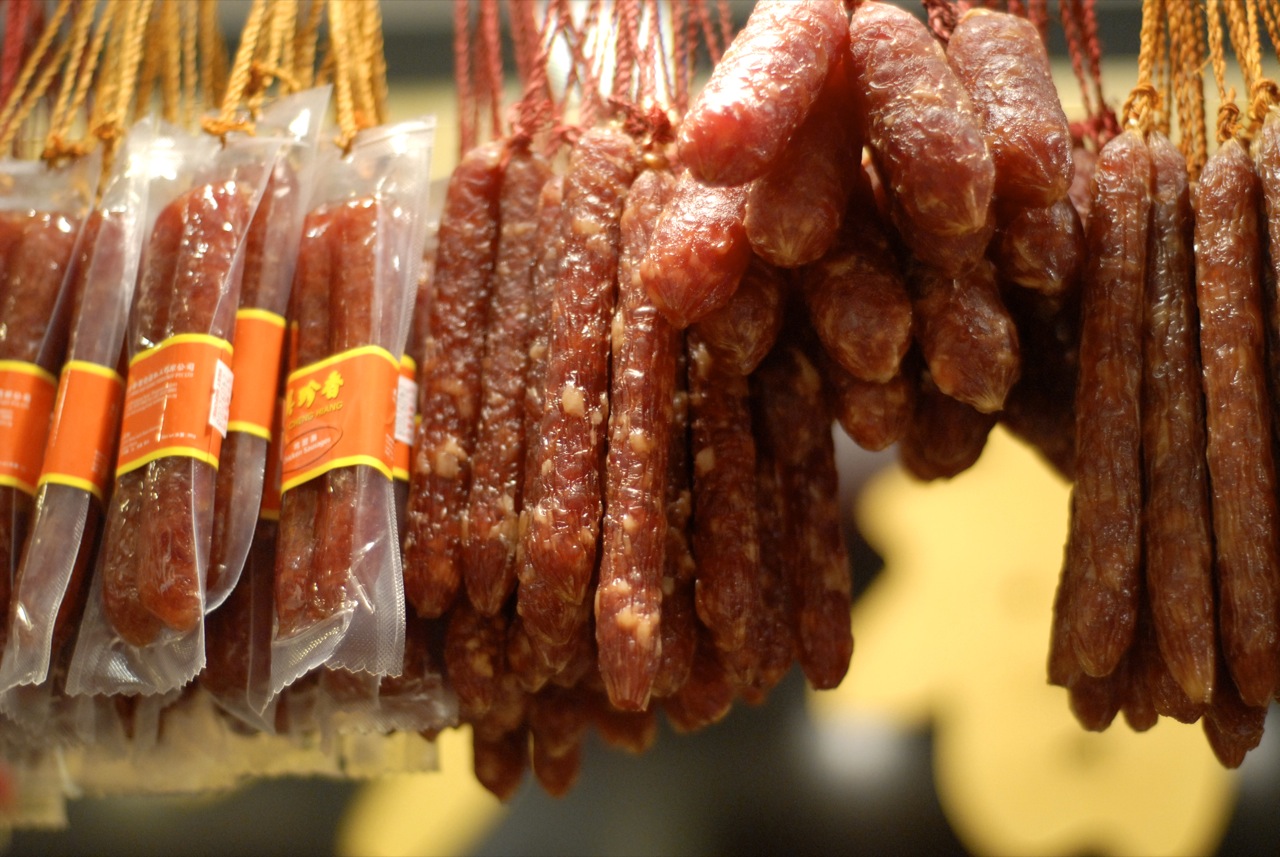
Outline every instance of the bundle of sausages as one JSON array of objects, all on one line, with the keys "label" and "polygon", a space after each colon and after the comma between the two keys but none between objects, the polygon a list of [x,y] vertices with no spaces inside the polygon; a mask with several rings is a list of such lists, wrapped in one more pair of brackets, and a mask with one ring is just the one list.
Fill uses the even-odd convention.
[{"label": "bundle of sausages", "polygon": [[[56,598],[16,597],[0,682],[51,684],[40,711],[65,703],[69,721],[121,724],[128,734],[180,693],[213,699],[233,727],[302,737],[346,729],[429,733],[461,720],[472,727],[477,778],[499,796],[511,796],[528,768],[553,795],[572,787],[587,729],[632,752],[651,745],[660,713],[680,732],[716,723],[738,699],[757,705],[796,663],[815,689],[840,684],[852,658],[850,563],[838,504],[832,423],[869,450],[898,446],[903,465],[921,480],[952,478],[974,463],[997,422],[1025,439],[1074,484],[1069,542],[1053,619],[1048,671],[1086,728],[1105,729],[1120,710],[1140,730],[1162,715],[1202,722],[1219,758],[1235,766],[1260,737],[1266,707],[1280,684],[1280,539],[1272,445],[1280,324],[1262,267],[1277,216],[1280,123],[1272,117],[1252,145],[1224,144],[1192,191],[1185,161],[1165,136],[1128,129],[1094,153],[1072,138],[1037,29],[1017,16],[976,8],[957,19],[945,48],[916,16],[879,0],[761,0],[684,117],[628,115],[580,129],[563,158],[517,133],[467,151],[453,173],[416,297],[429,127],[369,135],[314,176],[275,156],[259,158],[250,195],[231,171],[194,183],[139,223],[126,201],[89,216],[82,260],[62,229],[0,220],[4,288],[38,275],[76,294],[71,357],[112,376],[130,297],[108,283],[137,281],[128,345],[141,354],[198,339],[220,354],[269,333],[276,343],[249,360],[271,367],[249,413],[233,409],[221,458],[150,449],[108,483],[55,483],[41,495],[20,593],[58,556]],[[31,621],[32,604],[78,607],[90,596],[68,675],[66,625]],[[64,493],[83,536],[54,546],[43,520]],[[85,338],[95,306],[109,306],[116,336],[106,349]],[[104,509],[106,533],[92,590],[73,573],[93,560]],[[140,693],[124,706],[90,693]],[[0,512],[26,501],[4,486]],[[13,690],[0,695],[0,711],[21,709]],[[184,371],[173,359],[143,378]],[[267,455],[268,424],[282,449]]]},{"label": "bundle of sausages", "polygon": [[[992,426],[1003,423],[1074,483],[1069,544],[1054,619],[1049,672],[1086,728],[1104,729],[1121,709],[1138,730],[1163,715],[1200,720],[1223,764],[1237,765],[1256,741],[1280,671],[1280,614],[1268,341],[1280,341],[1261,287],[1263,189],[1280,129],[1273,120],[1255,142],[1257,165],[1239,142],[1223,145],[1192,195],[1185,160],[1164,135],[1128,130],[1094,152],[1072,136],[1037,28],[1017,16],[975,8],[956,21],[945,48],[918,18],[887,2],[761,1],[678,126],[673,144],[607,127],[585,131],[558,177],[512,140],[473,150],[454,175],[442,225],[422,384],[424,423],[417,440],[405,546],[407,594],[419,618],[443,623],[445,668],[475,735],[477,775],[497,793],[510,794],[527,760],[548,790],[564,789],[585,723],[631,748],[651,739],[655,710],[685,729],[718,719],[736,697],[758,702],[795,659],[814,688],[838,684],[851,659],[848,565],[835,498],[830,422],[869,450],[898,445],[902,464],[919,479],[953,478],[978,459]],[[507,304],[513,257],[522,260],[524,297]],[[526,408],[514,407],[522,376]]]}]

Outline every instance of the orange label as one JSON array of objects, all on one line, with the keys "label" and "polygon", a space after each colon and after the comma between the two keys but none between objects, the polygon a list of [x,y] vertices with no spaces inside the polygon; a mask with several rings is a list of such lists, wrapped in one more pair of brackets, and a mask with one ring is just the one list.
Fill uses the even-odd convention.
[{"label": "orange label", "polygon": [[52,483],[71,486],[90,492],[102,500],[111,475],[112,451],[116,440],[123,398],[124,381],[113,369],[90,362],[74,360],[65,364],[59,383],[50,433],[39,484]]},{"label": "orange label", "polygon": [[226,432],[232,377],[229,365],[233,348],[224,340],[201,334],[182,334],[168,339],[134,357],[129,366],[115,475],[121,475],[163,457],[178,455],[200,459],[216,467],[222,439]]},{"label": "orange label", "polygon": [[10,360],[0,360],[0,485],[13,487],[34,495],[39,474],[55,398],[56,378],[35,364]]},{"label": "orange label", "polygon": [[336,468],[362,464],[374,467],[390,479],[393,473],[397,392],[400,366],[389,352],[374,345],[347,351],[292,372],[286,386],[285,415],[282,455],[282,491],[287,491],[306,481]]},{"label": "orange label", "polygon": [[281,446],[284,421],[284,399],[278,398],[276,404],[276,416],[268,447],[265,468],[263,490],[259,516],[268,520],[279,520],[281,505]]},{"label": "orange label", "polygon": [[411,452],[415,429],[417,404],[416,363],[410,356],[406,355],[401,358],[396,404],[395,447],[393,469],[394,478],[403,481],[409,481],[410,475]]},{"label": "orange label", "polygon": [[276,407],[280,362],[285,331],[285,319],[279,315],[262,309],[245,308],[239,310],[236,317],[234,357],[231,366],[234,377],[228,420],[228,430],[245,432],[269,440]]}]

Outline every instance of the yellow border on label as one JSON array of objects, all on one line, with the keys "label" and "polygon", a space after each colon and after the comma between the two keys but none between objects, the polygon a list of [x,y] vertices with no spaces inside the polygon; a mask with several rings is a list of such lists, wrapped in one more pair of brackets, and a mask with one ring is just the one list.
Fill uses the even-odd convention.
[{"label": "yellow border on label", "polygon": [[52,374],[38,365],[27,361],[11,360],[0,360],[0,371],[6,371],[33,376],[55,387],[58,379]]},{"label": "yellow border on label", "polygon": [[74,371],[100,376],[115,381],[118,385],[124,386],[124,378],[115,369],[89,361],[73,359],[64,364],[60,374],[64,376]]},{"label": "yellow border on label", "polygon": [[400,364],[389,351],[379,346],[369,345],[350,349],[296,369],[288,375],[287,383],[291,383],[295,378],[318,371],[353,357],[368,354],[376,355],[384,359],[398,370]]},{"label": "yellow border on label", "polygon": [[135,355],[128,363],[131,368],[138,362],[174,345],[186,343],[201,343],[215,346],[230,356],[234,353],[233,346],[227,340],[207,334],[187,333],[189,334],[179,334],[168,338],[156,345]]},{"label": "yellow border on label", "polygon": [[353,455],[332,461],[306,471],[282,483],[281,494],[306,482],[332,470],[355,465],[366,465],[373,468],[390,480],[393,479],[392,469],[384,462],[375,456],[363,455]]},{"label": "yellow border on label", "polygon": [[177,456],[196,459],[211,465],[216,470],[219,464],[218,456],[188,447],[183,446],[161,447],[122,466],[118,466],[116,470],[116,477],[126,474],[161,458]]},{"label": "yellow border on label", "polygon": [[48,484],[60,485],[74,488],[88,492],[101,501],[104,497],[103,493],[93,481],[66,474],[52,472],[50,473],[42,474],[38,482],[38,488]]},{"label": "yellow border on label", "polygon": [[34,495],[37,487],[15,477],[4,475],[0,475],[0,486],[11,487],[20,490],[29,495]]},{"label": "yellow border on label", "polygon": [[286,319],[281,315],[272,311],[260,308],[247,307],[238,309],[236,313],[236,319],[246,318],[250,318],[268,322],[282,329],[286,327]]},{"label": "yellow border on label", "polygon": [[228,433],[233,431],[248,434],[265,440],[270,441],[271,437],[271,431],[254,422],[241,420],[229,421],[227,425]]}]

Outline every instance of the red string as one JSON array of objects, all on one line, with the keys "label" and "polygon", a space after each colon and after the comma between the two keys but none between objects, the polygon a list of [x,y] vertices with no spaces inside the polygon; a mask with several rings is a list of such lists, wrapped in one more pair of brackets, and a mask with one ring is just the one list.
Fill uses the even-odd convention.
[{"label": "red string", "polygon": [[616,28],[614,74],[611,89],[612,98],[616,100],[625,99],[633,94],[632,83],[636,73],[636,66],[639,50],[640,11],[639,0],[616,0],[614,7],[615,28]]},{"label": "red string", "polygon": [[670,66],[671,59],[665,48],[660,10],[657,0],[646,0],[648,27],[644,69],[646,73],[641,77],[640,98],[642,103],[658,101],[657,88],[657,77],[660,72],[665,98],[670,99],[673,91],[672,84],[672,70]]},{"label": "red string", "polygon": [[477,131],[477,118],[478,108],[472,83],[470,46],[471,38],[469,0],[454,0],[454,74],[457,93],[460,153],[465,153],[478,144]]},{"label": "red string", "polygon": [[1096,113],[1093,103],[1092,92],[1085,74],[1084,63],[1084,49],[1075,9],[1079,4],[1079,0],[1060,0],[1059,8],[1061,21],[1073,70],[1081,90],[1082,100],[1086,116],[1091,117]]},{"label": "red string", "polygon": [[938,40],[944,43],[948,42],[961,14],[954,0],[922,0],[922,4],[925,10],[928,26]]},{"label": "red string", "polygon": [[713,64],[718,63],[723,53],[723,46],[719,43],[717,30],[712,22],[710,11],[707,5],[707,0],[693,0],[693,10],[701,31],[703,39]]},{"label": "red string", "polygon": [[672,96],[673,105],[681,117],[687,112],[689,105],[690,80],[692,75],[692,59],[689,48],[690,40],[691,15],[688,0],[672,0],[672,18],[671,22],[673,37],[672,53],[674,73]]},{"label": "red string", "polygon": [[0,104],[7,103],[21,71],[29,45],[29,33],[32,21],[33,0],[10,0],[6,11],[5,28],[2,51],[0,55]]},{"label": "red string", "polygon": [[479,23],[483,64],[485,75],[484,99],[488,101],[492,138],[501,137],[503,133],[502,122],[502,106],[504,99],[504,81],[502,57],[502,46],[498,0],[480,0]]},{"label": "red string", "polygon": [[1099,111],[1103,111],[1106,103],[1102,87],[1101,62],[1101,48],[1097,23],[1096,0],[1083,0],[1082,19],[1082,28],[1089,64],[1089,70],[1093,82],[1095,95]]},{"label": "red string", "polygon": [[550,45],[558,38],[562,39],[570,56],[561,102],[553,110],[554,121],[558,125],[563,123],[566,108],[575,89],[580,91],[582,85],[578,75],[579,59],[576,30],[574,25],[568,0],[552,0],[555,10],[554,17],[556,21],[551,38],[544,42],[550,52]]},{"label": "red string", "polygon": [[575,60],[580,63],[579,78],[582,83],[582,99],[580,113],[580,124],[586,128],[594,127],[606,107],[602,100],[601,81],[603,70],[603,50],[599,55],[587,53],[585,44],[588,34],[598,34],[600,30],[599,23],[602,19],[603,9],[603,0],[590,0],[582,27],[578,32]]},{"label": "red string", "polygon": [[727,48],[732,41],[734,36],[734,28],[732,14],[728,0],[717,0],[717,9],[719,20],[720,35],[722,50]]},{"label": "red string", "polygon": [[534,64],[537,60],[539,51],[539,30],[536,18],[536,4],[518,0],[506,0],[507,13],[512,39],[515,58],[517,76],[522,87],[530,81],[534,74]]},{"label": "red string", "polygon": [[1039,32],[1043,42],[1047,45],[1049,41],[1049,21],[1048,0],[1028,0],[1028,8],[1027,17]]}]

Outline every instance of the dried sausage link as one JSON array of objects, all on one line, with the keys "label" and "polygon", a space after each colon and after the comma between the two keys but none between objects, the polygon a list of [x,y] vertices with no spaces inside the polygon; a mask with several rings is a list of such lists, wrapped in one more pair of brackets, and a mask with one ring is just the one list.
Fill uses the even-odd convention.
[{"label": "dried sausage link", "polygon": [[916,324],[915,333],[933,380],[939,391],[966,404],[983,413],[995,413],[1001,409],[1020,372],[1021,348],[1015,323],[1000,295],[993,266],[984,259],[964,274],[954,278],[930,269],[919,268],[914,277],[915,296],[912,305]]},{"label": "dried sausage link", "polygon": [[1149,601],[1140,610],[1133,649],[1128,658],[1130,665],[1131,681],[1144,684],[1154,710],[1158,715],[1172,717],[1182,723],[1192,723],[1200,719],[1206,708],[1206,701],[1195,701],[1188,697],[1174,676],[1160,650]]},{"label": "dried sausage link", "polygon": [[493,705],[499,693],[498,684],[505,671],[505,653],[507,637],[506,619],[502,616],[483,616],[464,599],[455,603],[448,618],[444,638],[444,661],[450,685],[458,695],[460,715],[464,721],[473,721],[486,714]]},{"label": "dried sausage link", "polygon": [[1280,297],[1276,277],[1280,269],[1280,113],[1271,110],[1255,140],[1254,149],[1255,164],[1261,182],[1265,217],[1269,268],[1264,282],[1263,299],[1267,337],[1267,365],[1273,432],[1280,423]]},{"label": "dried sausage link", "polygon": [[756,254],[777,267],[792,268],[816,261],[828,250],[837,237],[861,164],[850,154],[862,151],[861,137],[850,107],[853,98],[844,61],[833,63],[820,95],[807,118],[768,172],[753,182],[748,192],[744,228]]},{"label": "dried sausage link", "polygon": [[1205,713],[1202,723],[1209,745],[1221,764],[1228,768],[1239,768],[1247,754],[1261,742],[1268,706],[1251,706],[1244,701],[1232,679],[1227,665],[1222,663],[1218,672],[1218,679],[1214,687],[1213,698]]},{"label": "dried sausage link", "polygon": [[606,441],[609,380],[609,329],[615,301],[620,222],[625,196],[640,164],[636,144],[624,133],[607,127],[584,132],[572,154],[565,182],[563,205],[564,247],[553,305],[551,335],[545,386],[547,400],[535,454],[542,484],[538,500],[531,509],[521,543],[540,580],[554,595],[572,604],[583,602],[596,564],[603,503],[600,473]]},{"label": "dried sausage link", "polygon": [[916,392],[913,412],[907,429],[901,440],[899,450],[901,463],[913,477],[926,481],[952,478],[970,468],[979,458],[997,418],[995,414],[986,414],[939,391],[930,378],[923,378]]},{"label": "dried sausage link", "polygon": [[904,9],[882,2],[865,2],[854,12],[851,23],[851,71],[858,110],[879,173],[892,200],[895,220],[907,245],[922,260],[955,275],[969,266],[983,253],[996,172],[971,100],[948,64],[942,50],[921,21]]},{"label": "dried sausage link", "polygon": [[987,9],[970,9],[959,20],[947,45],[947,60],[968,93],[981,122],[995,167],[995,193],[1004,200],[1016,200],[1028,206],[1048,206],[1066,195],[1071,177],[1071,133],[1055,87],[1046,47],[1034,25],[1026,18]]},{"label": "dried sausage link", "polygon": [[1167,138],[1155,132],[1147,136],[1153,167],[1151,223],[1145,289],[1144,366],[1141,409],[1145,496],[1143,516],[1146,583],[1155,635],[1164,661],[1190,699],[1207,703],[1212,695],[1216,654],[1213,581],[1213,553],[1197,323],[1192,237],[1193,219],[1185,159]]},{"label": "dried sausage link", "polygon": [[786,536],[788,499],[781,485],[772,436],[761,417],[762,399],[760,377],[753,377],[751,382],[752,402],[752,427],[756,443],[756,473],[755,480],[760,562],[758,568],[761,610],[752,620],[752,628],[745,645],[735,653],[721,653],[720,661],[725,665],[739,694],[753,704],[762,702],[768,693],[793,666],[797,644],[791,620],[793,595],[787,583],[794,556],[790,555]]},{"label": "dried sausage link", "polygon": [[577,778],[581,763],[582,741],[589,724],[587,711],[581,700],[583,691],[563,689],[553,685],[543,689],[534,697],[529,712],[533,771],[540,784],[551,796],[562,796],[570,790]]},{"label": "dried sausage link", "polygon": [[1196,283],[1207,429],[1207,457],[1212,498],[1212,521],[1216,547],[1220,640],[1231,676],[1246,706],[1265,706],[1276,692],[1280,674],[1280,528],[1266,376],[1265,339],[1261,293],[1261,241],[1257,219],[1261,203],[1260,178],[1240,141],[1225,142],[1204,166],[1194,199]]},{"label": "dried sausage link", "polygon": [[[285,640],[324,617],[324,610],[315,611],[313,599],[330,600],[330,595],[321,596],[311,590],[311,571],[316,551],[317,515],[324,484],[322,479],[312,479],[282,494],[275,578],[276,638]],[[335,264],[335,246],[340,228],[335,207],[323,206],[309,213],[304,222],[291,295],[290,322],[296,326],[295,369],[319,361],[328,355],[330,302],[329,290]]]},{"label": "dried sausage link", "polygon": [[[217,468],[196,459],[173,456],[152,461],[146,468],[137,591],[143,606],[170,628],[183,633],[194,629],[204,614],[202,570],[208,566]],[[183,207],[184,230],[178,248],[173,280],[155,284],[170,291],[171,301],[164,338],[189,333],[206,334],[230,340],[240,286],[239,249],[248,230],[252,213],[250,197],[233,180],[195,188],[171,204]]]},{"label": "dried sausage link", "polygon": [[679,733],[691,733],[716,723],[723,719],[730,711],[735,694],[735,689],[713,643],[706,634],[699,636],[697,648],[688,680],[675,694],[662,700],[662,707],[672,728]]},{"label": "dried sausage link", "polygon": [[513,799],[521,784],[529,762],[528,735],[524,728],[493,737],[485,737],[476,731],[472,736],[473,770],[478,782],[500,800],[505,802]]},{"label": "dried sausage link", "polygon": [[[158,619],[142,606],[138,591],[138,569],[142,554],[141,533],[146,469],[138,469],[117,477],[112,493],[103,544],[103,601],[104,611],[113,628],[129,644],[141,646],[151,642],[162,627]],[[168,326],[169,298],[184,228],[184,211],[180,205],[168,205],[159,213],[144,249],[130,328],[131,345],[141,349],[158,344]]]},{"label": "dried sausage link", "polygon": [[1001,279],[1052,297],[1067,295],[1077,290],[1085,253],[1085,236],[1077,211],[1068,198],[1064,197],[1046,207],[1019,207],[1002,219],[999,240],[993,242],[991,255]]},{"label": "dried sausage link", "polygon": [[544,183],[540,199],[537,245],[541,248],[533,274],[530,327],[532,333],[528,347],[527,382],[524,395],[525,443],[525,465],[522,477],[523,508],[528,509],[535,503],[540,475],[538,458],[535,454],[546,402],[545,383],[550,344],[549,334],[557,273],[564,245],[561,215],[564,182],[562,176],[557,176]]},{"label": "dried sausage link", "polygon": [[784,554],[792,557],[785,580],[790,592],[797,658],[811,685],[817,689],[834,688],[844,677],[852,654],[850,565],[840,517],[831,420],[818,370],[800,347],[793,345],[776,349],[759,370],[762,426],[768,435],[781,489],[787,500]]},{"label": "dried sausage link", "polygon": [[[138,600],[138,562],[141,548],[142,500],[147,471],[144,467],[115,478],[102,543],[102,608],[111,625],[124,641],[136,646],[144,646],[160,632],[161,624]],[[144,247],[131,320],[131,344],[145,349],[160,342],[169,320],[169,296],[164,284],[172,284],[183,230],[183,212],[181,206],[169,205],[161,209]]]},{"label": "dried sausage link", "polygon": [[655,228],[648,252],[640,268],[644,284],[656,306],[676,327],[683,328],[723,306],[732,298],[752,257],[752,250],[743,224],[747,187],[722,187],[703,184],[688,170],[680,174],[675,188]]},{"label": "dried sausage link", "polygon": [[906,284],[885,233],[873,216],[851,210],[841,241],[822,259],[804,271],[803,284],[810,322],[828,354],[850,374],[866,381],[885,383],[898,373],[901,362],[911,343],[913,312]]},{"label": "dried sausage link", "polygon": [[831,405],[837,420],[847,435],[862,448],[873,451],[884,450],[902,438],[911,422],[915,403],[915,387],[904,373],[900,372],[885,382],[866,381],[851,375],[833,361],[828,360],[820,363],[825,382],[830,391]]},{"label": "dried sausage link", "polygon": [[740,375],[749,375],[765,357],[776,341],[783,324],[783,302],[789,285],[783,272],[758,257],[753,257],[744,273],[734,294],[722,307],[709,313],[694,325],[699,335],[720,362]]},{"label": "dried sausage link", "polygon": [[620,710],[642,710],[647,706],[660,659],[662,588],[665,567],[667,486],[670,448],[675,427],[673,409],[681,334],[657,312],[640,281],[638,267],[669,189],[663,173],[651,170],[641,174],[631,186],[621,218],[618,276],[618,305],[613,318],[608,447],[606,457],[602,552],[595,597],[596,636],[599,653],[599,668],[609,700]]},{"label": "dried sausage link", "polygon": [[1076,399],[1076,461],[1066,578],[1071,580],[1072,597],[1067,610],[1070,637],[1081,666],[1089,676],[1106,676],[1115,670],[1133,638],[1141,573],[1141,476],[1139,400],[1142,371],[1142,293],[1148,243],[1151,161],[1145,141],[1131,130],[1111,140],[1102,151],[1097,168],[1082,297],[1083,304]]},{"label": "dried sausage link", "polygon": [[[39,364],[48,371],[57,371],[56,361],[63,355],[48,353],[66,341],[66,317],[55,318],[64,279],[76,260],[73,256],[81,226],[65,216],[40,212],[24,218],[21,235],[11,247],[6,264],[0,269],[0,359]],[[7,608],[13,577],[19,566],[33,505],[32,497],[16,486],[0,486],[0,608]]]},{"label": "dried sausage link", "polygon": [[[392,230],[392,213],[370,196],[346,201],[339,207],[334,252],[340,263],[333,265],[328,293],[329,307],[328,354],[333,355],[378,342],[378,296],[377,279],[380,238]],[[312,609],[324,620],[360,598],[353,586],[369,591],[373,581],[353,579],[353,568],[366,568],[369,564],[356,561],[364,546],[357,543],[359,511],[371,503],[363,478],[376,472],[364,464],[331,469],[319,478],[323,486],[316,512],[316,532],[323,534],[309,570],[309,589],[312,594]]]},{"label": "dried sausage link", "polygon": [[404,549],[405,596],[422,618],[441,616],[454,600],[462,578],[460,566],[461,514],[470,484],[474,435],[480,415],[480,369],[494,262],[499,229],[498,208],[506,147],[494,141],[469,151],[451,174],[439,230],[432,307],[424,357],[419,373],[422,422],[415,433]]},{"label": "dried sausage link", "polygon": [[739,184],[764,174],[799,127],[818,96],[828,72],[849,41],[847,18],[839,4],[820,0],[761,0],[720,60],[680,126],[679,157],[704,181],[727,185]]},{"label": "dried sausage link", "polygon": [[639,755],[650,749],[656,740],[658,723],[656,709],[652,707],[640,712],[620,711],[612,708],[605,697],[594,694],[590,699],[590,723],[608,746],[623,750],[634,755]]},{"label": "dried sausage link", "polygon": [[690,462],[690,400],[688,383],[687,337],[678,350],[676,384],[672,397],[673,422],[668,459],[668,476],[665,503],[666,544],[662,588],[663,593],[660,629],[661,641],[660,658],[653,686],[653,696],[659,698],[670,696],[685,684],[692,668],[698,637],[698,622],[695,603],[697,567],[691,547],[692,477]]},{"label": "dried sausage link", "polygon": [[541,157],[517,148],[511,154],[505,170],[499,206],[501,228],[494,268],[489,322],[480,374],[480,413],[471,467],[471,482],[461,546],[464,580],[471,601],[484,615],[496,614],[514,587],[516,578],[514,562],[521,499],[520,484],[525,434],[523,392],[528,359],[531,273],[539,248],[536,243],[539,199],[551,169]]},{"label": "dried sausage link", "polygon": [[717,649],[736,651],[746,643],[751,619],[760,612],[758,524],[754,480],[756,461],[747,379],[724,367],[697,335],[688,336],[690,406],[692,416],[693,518],[692,545],[697,564],[696,602],[699,619],[708,630]]}]

